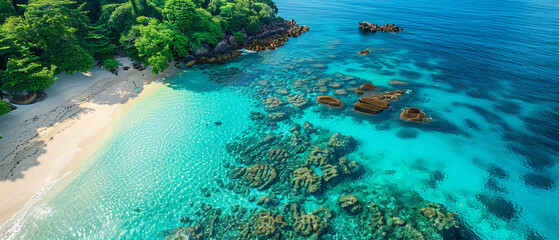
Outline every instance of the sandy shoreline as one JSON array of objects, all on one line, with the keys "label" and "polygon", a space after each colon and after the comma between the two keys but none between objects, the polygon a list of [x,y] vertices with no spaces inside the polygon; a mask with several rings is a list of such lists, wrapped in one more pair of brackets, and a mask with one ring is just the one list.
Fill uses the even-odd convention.
[{"label": "sandy shoreline", "polygon": [[[171,65],[168,69],[158,75],[152,75],[149,68],[141,72],[132,68],[125,72],[120,66],[118,77],[103,69],[93,69],[88,72],[71,75],[61,74],[58,81],[45,91],[49,96],[46,100],[29,106],[18,106],[17,110],[0,117],[0,149],[0,191],[2,195],[0,202],[0,233],[10,228],[10,219],[24,207],[42,188],[75,169],[89,156],[96,151],[110,133],[111,129],[118,117],[137,102],[165,85],[155,81],[174,73],[178,70]],[[131,60],[123,58],[119,59],[124,66],[131,66]],[[138,91],[134,91],[133,80],[142,88]]]}]

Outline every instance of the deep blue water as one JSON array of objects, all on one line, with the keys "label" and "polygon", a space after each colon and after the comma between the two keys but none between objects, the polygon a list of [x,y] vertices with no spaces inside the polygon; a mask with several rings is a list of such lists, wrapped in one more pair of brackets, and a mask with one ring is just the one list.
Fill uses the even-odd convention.
[{"label": "deep blue water", "polygon": [[[353,136],[360,145],[349,157],[364,166],[366,173],[355,181],[385,187],[395,184],[403,190],[416,192],[427,200],[441,203],[460,216],[466,226],[482,239],[559,239],[558,183],[559,119],[559,3],[552,1],[389,1],[359,2],[343,0],[309,1],[279,0],[280,16],[310,27],[311,31],[289,42],[280,49],[244,55],[225,64],[200,66],[177,74],[166,87],[130,110],[113,135],[79,172],[62,180],[64,187],[56,187],[29,210],[17,227],[8,231],[15,238],[34,239],[38,238],[145,239],[162,238],[162,232],[183,225],[177,220],[184,216],[195,216],[199,203],[210,203],[224,211],[234,204],[258,208],[245,197],[219,188],[209,197],[204,197],[199,188],[215,186],[215,178],[225,179],[226,170],[222,163],[235,163],[234,157],[225,150],[228,143],[248,141],[244,137],[257,133],[274,133],[288,137],[292,124],[308,121],[325,130]],[[329,88],[327,93],[308,92],[305,96],[311,99],[311,105],[302,111],[295,111],[276,126],[256,126],[249,116],[255,111],[266,113],[261,101],[269,97],[286,98],[274,90],[286,88],[291,93],[300,93],[292,86],[300,79],[331,78],[342,83],[345,88],[356,87],[336,76],[340,75],[355,77],[358,82],[371,82],[385,90],[405,90],[407,94],[380,114],[372,116],[352,112],[351,106],[359,97],[350,92],[339,97],[347,106],[333,110],[314,103],[316,95],[332,95],[335,89]],[[360,33],[356,27],[359,20],[379,24],[394,23],[405,29],[397,33]],[[406,123],[398,119],[401,108],[419,107],[435,121],[423,124]],[[336,235],[324,236],[333,239],[359,239],[351,225],[336,218],[331,224]],[[355,52],[371,48],[371,55],[361,56]],[[388,85],[391,80],[406,81],[408,85]],[[310,212],[316,207],[309,203],[306,207]],[[264,87],[257,81],[269,81]],[[211,123],[222,121],[219,127]]]}]

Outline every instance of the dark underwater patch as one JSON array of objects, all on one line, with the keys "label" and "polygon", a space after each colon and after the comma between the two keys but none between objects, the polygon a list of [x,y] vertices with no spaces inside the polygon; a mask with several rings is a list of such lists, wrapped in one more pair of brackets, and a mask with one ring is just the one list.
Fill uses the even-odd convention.
[{"label": "dark underwater patch", "polygon": [[497,181],[498,180],[494,178],[490,178],[486,181],[485,186],[485,188],[494,191],[499,192],[508,193],[508,190],[502,184]]},{"label": "dark underwater patch", "polygon": [[556,184],[554,179],[553,179],[549,176],[542,173],[526,173],[522,178],[524,181],[526,185],[539,189],[550,190],[554,188],[555,188]]},{"label": "dark underwater patch", "polygon": [[506,102],[501,102],[495,106],[496,110],[506,113],[510,114],[515,115],[519,114],[522,108],[519,104],[511,101],[504,101]]},{"label": "dark underwater patch", "polygon": [[430,171],[429,174],[429,179],[427,183],[428,186],[432,188],[437,188],[437,185],[445,179],[446,179],[447,176],[445,172],[441,170],[436,170],[434,171]]},{"label": "dark underwater patch", "polygon": [[397,136],[400,138],[405,139],[412,139],[417,138],[418,133],[419,132],[413,129],[405,128],[406,129],[401,129],[397,132]]},{"label": "dark underwater patch", "polygon": [[518,211],[513,203],[501,196],[494,197],[483,194],[478,194],[477,199],[492,213],[496,216],[502,219],[509,220],[517,217]]},{"label": "dark underwater patch", "polygon": [[405,77],[409,79],[414,80],[421,78],[422,74],[418,72],[406,70],[399,70],[400,76]]},{"label": "dark underwater patch", "polygon": [[509,177],[509,173],[507,172],[503,169],[496,165],[492,164],[489,167],[488,171],[491,176],[505,179]]},{"label": "dark underwater patch", "polygon": [[478,131],[480,130],[479,125],[477,124],[473,121],[469,119],[465,119],[464,121],[469,128],[470,126],[470,128],[475,130]]}]

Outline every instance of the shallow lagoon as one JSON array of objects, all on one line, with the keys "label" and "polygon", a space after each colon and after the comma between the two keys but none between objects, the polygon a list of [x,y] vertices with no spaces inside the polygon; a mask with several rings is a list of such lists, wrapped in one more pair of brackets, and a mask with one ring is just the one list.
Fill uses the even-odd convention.
[{"label": "shallow lagoon", "polygon": [[[345,179],[344,183],[326,190],[329,196],[323,201],[341,216],[346,216],[330,202],[345,192],[343,187],[369,185],[388,195],[401,191],[417,194],[428,201],[439,202],[457,214],[467,227],[483,239],[558,239],[559,212],[554,204],[559,195],[556,181],[559,171],[557,166],[558,124],[558,66],[559,10],[552,2],[492,1],[474,4],[467,2],[385,1],[369,3],[282,0],[277,2],[282,16],[295,19],[312,30],[277,50],[244,55],[222,65],[205,65],[181,72],[169,80],[169,85],[132,108],[122,119],[115,132],[101,149],[78,171],[64,179],[31,208],[16,234],[17,238],[35,238],[148,239],[164,237],[166,231],[184,225],[180,220],[187,216],[195,221],[202,203],[221,209],[226,216],[233,205],[261,209],[249,197],[218,186],[219,180],[227,182],[227,164],[238,165],[235,154],[227,151],[227,144],[252,144],[246,137],[274,133],[280,138],[291,139],[292,124],[308,121],[321,131],[310,142],[319,142],[336,132],[354,137],[359,146],[345,157],[361,164],[366,172],[357,179]],[[291,93],[303,92],[292,88],[298,80],[309,79],[309,86],[326,77],[341,83],[344,90],[368,81],[380,87],[378,91],[405,90],[406,94],[380,114],[372,116],[354,113],[350,107],[359,97],[352,92],[338,97],[346,104],[342,109],[331,109],[315,103],[314,98],[325,93],[308,92],[305,97],[313,100],[302,110],[292,107],[277,89],[286,89]],[[289,118],[274,124],[265,125],[263,121],[253,120],[251,112],[268,113],[262,101],[274,95],[287,103],[276,111],[288,113]],[[330,223],[332,231],[324,238],[349,239],[356,236],[357,223],[349,217],[334,217]],[[406,29],[396,34],[386,33],[364,34],[357,31],[357,22],[364,20],[380,24],[395,23]],[[418,107],[435,120],[425,124],[406,123],[398,119],[401,108]],[[304,207],[309,213],[319,206],[315,197],[310,197]],[[356,52],[368,48],[373,51],[369,56],[361,56]],[[263,195],[268,192],[251,189],[249,196]],[[388,85],[394,79],[407,82],[407,85]],[[335,89],[329,86],[327,94],[332,95]],[[290,201],[286,194],[281,203]],[[304,160],[304,153],[294,159]]]}]

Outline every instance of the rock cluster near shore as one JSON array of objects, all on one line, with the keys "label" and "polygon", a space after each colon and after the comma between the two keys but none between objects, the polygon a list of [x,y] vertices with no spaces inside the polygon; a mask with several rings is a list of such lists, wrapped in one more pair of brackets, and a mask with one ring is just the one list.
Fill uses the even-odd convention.
[{"label": "rock cluster near shore", "polygon": [[294,20],[288,21],[287,20],[283,22],[277,22],[267,25],[263,25],[261,31],[257,35],[248,37],[245,44],[241,46],[247,50],[256,51],[269,50],[273,50],[278,48],[282,46],[291,38],[297,37],[302,34],[310,30],[310,28],[306,26],[299,26]]},{"label": "rock cluster near shore", "polygon": [[300,26],[293,20],[287,20],[279,22],[275,22],[268,24],[263,24],[260,32],[255,35],[245,35],[246,39],[244,43],[238,43],[233,36],[225,36],[223,40],[218,43],[214,46],[205,45],[186,56],[181,59],[182,64],[186,67],[192,67],[193,65],[207,63],[217,63],[236,58],[242,54],[238,49],[246,49],[252,51],[274,50],[282,46],[291,38],[296,37],[310,30],[310,28],[306,26]]},{"label": "rock cluster near shore", "polygon": [[396,32],[401,31],[404,29],[392,24],[387,24],[380,26],[376,24],[372,24],[367,22],[359,22],[359,28],[365,31],[369,32],[373,32],[373,33],[378,31],[383,32]]}]

